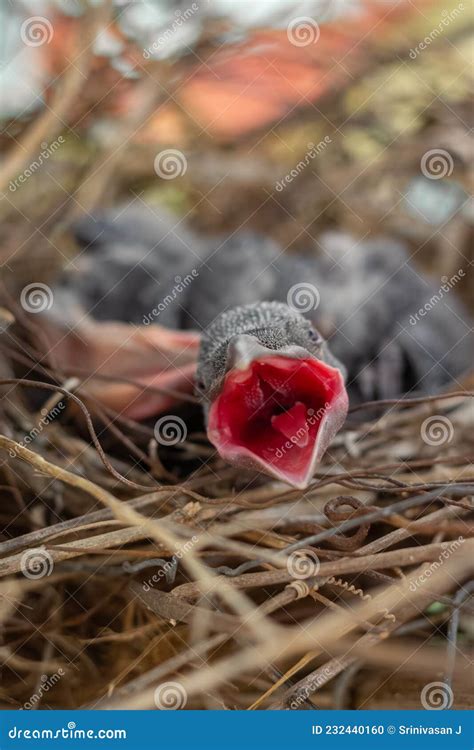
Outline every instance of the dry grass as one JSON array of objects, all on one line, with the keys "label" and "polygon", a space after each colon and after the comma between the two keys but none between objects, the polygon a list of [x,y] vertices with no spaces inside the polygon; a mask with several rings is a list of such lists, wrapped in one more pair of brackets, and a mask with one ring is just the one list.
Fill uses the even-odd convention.
[{"label": "dry grass", "polygon": [[[474,491],[469,420],[472,393],[466,389],[437,397],[357,407],[328,453],[308,491],[296,491],[226,467],[197,433],[172,450],[157,446],[150,428],[104,414],[82,391],[79,378],[64,387],[8,377],[2,381],[3,399],[2,526],[4,530],[0,564],[4,637],[2,695],[3,705],[20,707],[39,691],[46,675],[65,674],[43,694],[37,705],[61,708],[82,706],[151,707],[156,686],[169,680],[178,681],[186,692],[188,707],[249,708],[371,705],[383,683],[404,675],[414,684],[411,698],[401,698],[399,708],[410,703],[425,684],[443,677],[453,684],[455,696],[466,690],[468,652],[460,641],[455,662],[448,656],[458,633],[446,633],[460,603],[455,597],[472,575],[473,550],[470,494]],[[68,405],[59,418],[38,428],[41,413],[32,411],[32,393],[45,388],[57,394],[46,402],[50,412],[62,398]],[[360,703],[353,683],[360,670],[382,683]],[[438,446],[426,444],[427,418],[443,429],[450,425],[448,439]],[[49,382],[62,382],[58,374],[48,368]],[[25,434],[36,434],[27,448]],[[308,578],[297,577],[306,564]],[[34,549],[38,568],[28,557]],[[304,548],[304,560],[294,557]]]}]

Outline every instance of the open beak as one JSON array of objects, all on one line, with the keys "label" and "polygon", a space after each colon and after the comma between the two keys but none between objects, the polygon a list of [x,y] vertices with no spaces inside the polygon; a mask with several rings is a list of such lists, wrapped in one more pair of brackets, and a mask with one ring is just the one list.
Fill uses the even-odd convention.
[{"label": "open beak", "polygon": [[210,407],[208,421],[208,437],[223,458],[232,463],[259,470],[300,489],[306,488],[312,479],[315,467],[345,420],[348,408],[348,399],[342,374],[339,370],[312,356],[306,350],[291,346],[292,351],[272,351],[260,346],[252,337],[240,336],[238,341],[231,347],[229,367],[221,388]]}]

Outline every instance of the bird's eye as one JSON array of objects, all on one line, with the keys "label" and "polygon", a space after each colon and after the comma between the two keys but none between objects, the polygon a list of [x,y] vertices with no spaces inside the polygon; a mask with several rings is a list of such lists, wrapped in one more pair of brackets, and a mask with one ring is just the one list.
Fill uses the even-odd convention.
[{"label": "bird's eye", "polygon": [[321,338],[319,334],[313,329],[308,330],[308,335],[311,340],[316,343],[320,343],[321,342]]}]

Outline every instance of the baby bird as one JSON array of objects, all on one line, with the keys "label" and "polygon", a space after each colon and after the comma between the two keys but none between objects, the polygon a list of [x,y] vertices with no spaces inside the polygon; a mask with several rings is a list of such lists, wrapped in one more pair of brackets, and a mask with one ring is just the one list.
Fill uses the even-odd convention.
[{"label": "baby bird", "polygon": [[[96,398],[138,420],[171,408],[174,397],[170,390],[190,391],[197,361],[196,391],[203,403],[208,435],[222,457],[232,463],[257,469],[299,488],[307,487],[317,463],[346,418],[349,394],[352,400],[397,397],[407,392],[432,392],[469,367],[468,330],[465,313],[454,299],[441,300],[413,325],[409,322],[425,300],[432,298],[435,286],[411,265],[402,245],[383,239],[360,243],[345,234],[327,233],[319,238],[319,256],[287,254],[273,241],[244,230],[229,237],[200,237],[169,216],[150,207],[130,205],[95,219],[85,218],[73,229],[84,250],[58,284],[47,326],[54,351],[70,362],[72,350],[80,362],[96,372],[123,376],[144,385],[141,394],[134,384],[94,385]],[[149,385],[168,390],[168,395],[150,395]],[[75,332],[79,335],[75,347],[67,346]],[[66,323],[74,332],[63,336]]]},{"label": "baby bird", "polygon": [[325,342],[308,320],[285,304],[276,302],[261,302],[233,308],[222,314],[207,329],[202,340],[197,373],[197,389],[205,404],[208,436],[222,457],[231,463],[261,470],[298,488],[305,488],[312,478],[315,466],[344,422],[348,408],[348,398],[341,364],[331,355]]}]

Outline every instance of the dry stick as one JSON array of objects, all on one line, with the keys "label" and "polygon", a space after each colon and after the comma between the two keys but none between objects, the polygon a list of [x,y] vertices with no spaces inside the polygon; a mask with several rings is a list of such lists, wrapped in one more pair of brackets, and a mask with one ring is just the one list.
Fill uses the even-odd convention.
[{"label": "dry stick", "polygon": [[[146,536],[151,537],[160,544],[164,544],[169,549],[178,549],[180,544],[180,539],[165,526],[140,514],[129,506],[125,505],[108,492],[86,479],[71,473],[47,461],[43,458],[10,439],[0,435],[0,448],[7,450],[14,450],[18,456],[43,472],[57,479],[84,491],[112,510],[116,518],[128,525],[138,527],[138,533],[147,532]],[[247,598],[235,590],[225,582],[221,582],[219,586],[223,597],[236,612],[243,616],[255,612],[255,608]],[[213,573],[196,558],[191,548],[183,559],[183,563],[197,579],[201,579],[203,585],[209,585],[213,579]],[[260,615],[255,615],[255,632],[261,639],[271,636],[276,627]],[[92,538],[95,547],[98,539]],[[59,555],[68,554],[60,551]]]},{"label": "dry stick", "polygon": [[[254,702],[247,710],[255,710],[259,705],[282,685],[290,680],[292,676],[317,656],[319,655],[320,651],[312,651],[307,654],[288,670],[284,674],[279,674],[276,680],[267,691],[254,701]],[[315,591],[308,588],[304,589],[305,585],[303,582],[302,592],[299,586],[289,584],[285,589],[263,605],[262,609],[266,608],[269,611],[273,611],[280,607],[285,606],[292,601],[298,598],[303,598],[309,595],[315,597]],[[353,621],[347,628],[347,632],[353,629],[358,622]],[[339,606],[331,602],[333,609],[340,609]],[[349,614],[354,618],[354,616],[351,611]],[[297,593],[299,588],[302,593]],[[318,584],[322,585],[323,581]]]},{"label": "dry stick", "polygon": [[[360,557],[354,558],[347,558],[320,564],[317,575],[308,578],[308,582],[316,583],[319,579],[349,573],[356,573],[368,570],[384,569],[396,566],[402,567],[416,564],[422,561],[432,561],[437,560],[442,552],[452,548],[454,542],[442,542]],[[267,571],[243,574],[230,579],[224,576],[215,578],[211,589],[206,589],[207,593],[212,592],[220,580],[225,579],[233,586],[239,589],[245,589],[282,584],[292,581],[294,577],[290,571],[285,570]],[[187,583],[179,586],[173,590],[172,595],[192,599],[202,593],[198,583]]]},{"label": "dry stick", "polygon": [[[357,656],[347,655],[342,660],[334,659],[311,673],[301,680],[296,687],[292,686],[277,704],[272,704],[271,709],[283,708],[292,696],[299,691],[300,697],[295,700],[299,702],[308,699],[308,688],[312,686],[311,692],[319,688],[328,681],[344,670],[361,664]],[[363,650],[380,642],[387,635],[370,633],[362,637],[359,644]],[[395,632],[400,628],[400,621],[406,621],[410,619],[414,607],[406,611],[404,615],[398,615],[398,622],[394,623],[387,628],[386,633]],[[391,536],[390,543],[398,542],[411,534],[405,534],[402,538],[398,531],[375,541],[379,543]],[[446,508],[429,515],[439,517],[443,512],[455,510],[451,508]],[[450,654],[451,676],[454,669],[454,654],[452,648]],[[315,656],[314,652],[306,656],[310,656],[298,667],[303,666]],[[430,591],[422,594],[427,602],[431,601]],[[417,570],[417,574],[425,572],[423,566]],[[375,542],[362,549],[373,548]],[[444,600],[445,596],[439,596],[439,600]],[[457,610],[453,614],[454,621]],[[417,576],[413,574],[416,581]]]},{"label": "dry stick", "polygon": [[413,498],[408,498],[363,516],[357,517],[341,523],[340,525],[336,527],[306,538],[286,548],[285,552],[291,552],[307,545],[315,545],[338,533],[340,534],[357,527],[363,523],[371,523],[374,521],[379,521],[393,514],[432,501],[439,500],[443,492],[457,496],[462,496],[470,494],[474,492],[474,484],[467,484],[454,487],[450,484],[445,484],[433,490],[422,495],[418,495]]},{"label": "dry stick", "polygon": [[337,710],[343,710],[348,708],[347,703],[349,702],[348,697],[353,681],[355,677],[364,664],[363,660],[357,660],[342,673],[334,688],[334,708]]},{"label": "dry stick", "polygon": [[[166,620],[174,620],[180,622],[190,623],[195,615],[200,614],[209,617],[209,610],[190,603],[165,592],[157,590],[145,590],[144,587],[136,582],[130,583],[130,589],[136,597],[142,601],[149,610]],[[210,629],[231,634],[235,632],[241,627],[245,627],[246,622],[241,622],[237,617],[216,611],[212,611],[212,617],[209,623]]]},{"label": "dry stick", "polygon": [[400,528],[388,533],[384,536],[369,543],[355,551],[353,555],[358,556],[376,553],[402,541],[416,535],[418,525],[423,527],[426,522],[434,523],[456,515],[466,515],[469,511],[462,509],[458,511],[455,506],[449,506],[433,512],[419,519],[412,522],[408,528]]},{"label": "dry stick", "polygon": [[[280,679],[276,682],[251,705],[248,710],[253,711],[257,708],[279,688],[320,654],[320,651],[309,651],[283,674]],[[439,601],[444,601],[451,606],[452,600],[447,597],[441,595],[437,597]],[[426,618],[420,618],[420,620],[409,625],[415,625],[418,629],[420,624],[426,624]],[[397,628],[396,634],[401,635],[407,629],[407,625],[403,628]],[[340,687],[336,687],[336,697],[338,697],[343,690],[344,684]],[[363,660],[358,660],[359,667],[363,665]],[[367,661],[367,655],[371,655],[370,649],[365,655]],[[414,629],[411,627],[409,633]],[[355,666],[355,661],[352,665]]]},{"label": "dry stick", "polygon": [[99,441],[93,425],[90,413],[82,400],[76,395],[62,386],[49,384],[25,379],[1,379],[0,385],[18,385],[26,387],[38,388],[46,390],[57,391],[61,392],[79,406],[84,415],[91,438],[105,468],[117,479],[121,482],[135,489],[142,489],[148,490],[152,488],[148,485],[141,485],[129,480],[114,469],[107,458]]},{"label": "dry stick", "polygon": [[[108,521],[114,518],[112,511],[108,508],[88,513],[81,516],[30,532],[6,541],[0,543],[0,556],[24,548],[30,548],[42,543],[63,533],[76,530],[80,531],[82,527],[94,523],[104,521]],[[165,490],[159,491],[123,502],[123,504],[136,509],[142,508],[159,500],[167,501],[169,497],[163,497]],[[169,490],[170,497],[175,497],[171,490]]]},{"label": "dry stick", "polygon": [[[405,499],[361,516],[347,520],[334,527],[302,539],[290,545],[278,554],[284,555],[303,548],[314,546],[333,536],[355,528],[365,523],[371,523],[375,521],[379,521],[403,510],[437,500],[441,500],[444,491],[461,497],[474,492],[474,484],[459,485],[445,484],[430,492],[410,498]],[[253,560],[246,564],[246,568],[258,567],[260,560]],[[243,569],[244,565],[238,568]]]},{"label": "dry stick", "polygon": [[459,625],[460,613],[461,604],[474,593],[474,580],[466,584],[453,598],[453,609],[449,623],[448,630],[448,640],[447,663],[445,670],[444,682],[449,686],[451,686],[455,665],[456,653],[457,633]]},{"label": "dry stick", "polygon": [[[401,586],[396,585],[387,588],[378,597],[374,597],[372,603],[380,610],[396,611],[399,622],[410,618],[413,614],[419,612],[419,599],[414,596],[412,592],[405,597],[409,600],[408,605],[403,605],[401,613],[397,611],[403,596],[403,589],[409,592],[412,581],[416,583],[420,568]],[[334,659],[321,667],[306,679],[311,685],[315,684],[319,687],[333,677],[344,668],[354,662],[352,657],[343,658],[341,659]],[[456,579],[448,569],[439,573],[438,578],[445,578],[438,587],[433,584],[433,589],[424,596],[425,600],[430,601],[446,588],[451,588]],[[367,653],[367,648],[387,636],[383,633],[378,635],[370,634],[364,635],[355,646],[354,650],[357,656]],[[331,640],[331,649],[340,649],[347,650],[332,633],[329,624],[324,634],[314,638],[320,648],[327,647],[321,640]],[[372,606],[362,604],[355,611],[361,618],[366,615],[367,619],[375,614]],[[462,559],[458,554],[455,566],[453,559],[448,567],[452,567],[460,573],[468,574],[468,570],[462,570]],[[474,545],[471,544],[471,557],[466,557],[470,564],[466,567],[472,570],[473,566],[472,549]],[[386,632],[397,629],[400,623],[395,623],[387,628]],[[401,589],[401,595],[396,596],[396,589]],[[271,708],[280,708],[284,705],[278,705]],[[309,694],[306,690],[306,696],[302,696],[303,700]],[[364,615],[368,608],[370,614]],[[328,621],[331,622],[331,617],[327,616]],[[290,694],[295,693],[292,687]],[[340,627],[344,631],[344,624]]]},{"label": "dry stick", "polygon": [[[72,558],[85,555],[89,553],[89,548],[96,549],[98,544],[104,550],[109,548],[123,545],[149,538],[151,534],[148,528],[144,526],[135,526],[98,535],[74,542],[63,545],[61,549],[52,549],[47,551],[54,564]],[[0,577],[14,574],[22,571],[22,564],[23,554],[19,553],[10,557],[0,560]]]},{"label": "dry stick", "polygon": [[395,406],[400,408],[409,407],[413,405],[421,404],[458,397],[474,397],[474,391],[451,391],[447,393],[442,393],[437,395],[411,398],[393,399],[389,399],[374,401],[369,401],[353,406],[349,410],[349,414],[368,408],[381,408],[387,406]]},{"label": "dry stick", "polygon": [[[419,673],[426,672],[436,675],[442,670],[445,662],[444,652],[440,648],[423,650],[419,654],[419,645],[403,647],[398,645],[392,654],[388,649],[382,650],[382,642],[392,634],[396,634],[398,624],[389,628],[383,633],[375,634],[371,633],[363,636],[355,643],[342,638],[330,651],[342,652],[342,656],[337,656],[319,667],[293,685],[276,701],[269,706],[268,710],[283,710],[289,707],[296,708],[309,698],[313,694],[343,672],[357,664],[361,667],[368,663],[396,669],[402,665],[408,671]],[[458,666],[457,675],[460,679],[469,680],[465,673],[469,667],[469,658],[464,656],[465,665]]]},{"label": "dry stick", "polygon": [[120,135],[120,141],[113,141],[95,161],[89,172],[83,179],[77,191],[76,203],[79,208],[73,209],[69,218],[74,218],[84,212],[92,209],[99,204],[101,198],[114,174],[117,170],[121,162],[128,154],[127,147],[129,141],[136,132],[158,108],[159,104],[158,89],[155,77],[148,81],[148,76],[141,84],[135,92],[137,101],[143,101],[142,105],[133,109],[125,119],[123,131]]},{"label": "dry stick", "polygon": [[[418,599],[397,612],[397,620],[386,627],[385,632],[379,633],[370,632],[363,635],[357,642],[350,645],[349,649],[342,647],[344,652],[343,656],[334,658],[310,673],[286,691],[280,699],[269,707],[273,710],[281,710],[289,706],[297,705],[306,700],[313,693],[346,669],[352,667],[359,661],[361,656],[367,658],[367,653],[372,653],[372,649],[391,634],[396,632],[402,623],[407,621],[415,614],[419,613],[420,607]],[[434,592],[421,592],[421,600],[425,602],[425,606],[431,602]],[[412,574],[411,580],[417,582],[418,576],[426,570],[423,565]],[[334,648],[339,648],[339,644],[335,644]],[[407,657],[412,658],[411,652]]]},{"label": "dry stick", "polygon": [[[331,474],[327,474],[321,479],[310,486],[304,493],[306,496],[331,484],[342,485],[344,480],[361,477],[370,477],[373,472],[379,472],[383,470],[395,470],[401,468],[410,468],[409,462],[402,463],[377,466],[370,471],[367,468],[362,471],[348,471],[343,473]],[[254,503],[253,498],[254,492],[250,493],[245,493],[238,498],[234,498],[233,502],[237,505],[254,509],[265,508],[270,504],[273,506],[277,504],[295,499],[299,499],[303,494],[303,490],[286,490],[280,494],[276,495],[268,491],[268,498],[264,495],[260,503]],[[422,485],[419,489],[417,485],[406,484],[402,487],[380,486],[373,488],[376,491],[382,491],[385,493],[402,493],[424,488]],[[433,486],[433,482],[426,486],[427,489],[437,489],[439,485]],[[233,498],[224,498],[220,501],[231,502]],[[440,495],[439,499],[443,502],[443,497]],[[359,486],[354,489],[360,489]],[[448,486],[452,487],[452,483]]]},{"label": "dry stick", "polygon": [[[76,403],[84,414],[89,432],[90,436],[104,466],[113,476],[121,482],[135,489],[149,490],[155,487],[164,491],[169,491],[169,487],[163,487],[158,484],[154,486],[138,484],[127,479],[114,469],[108,460],[99,441],[93,425],[90,413],[83,401],[75,394],[61,386],[23,379],[1,379],[0,386],[9,384],[30,387],[35,387],[46,390],[59,391]],[[202,496],[182,484],[180,485],[173,485],[173,489],[178,490],[188,495],[199,502],[207,502],[208,500]]]},{"label": "dry stick", "polygon": [[[0,542],[0,556],[26,547],[30,548],[68,531],[81,531],[82,527],[93,523],[111,520],[115,517],[110,509],[106,508],[97,511],[93,511],[78,517],[57,523],[53,525],[30,532],[6,541]],[[123,504],[136,509],[142,508],[161,500],[163,504],[178,497],[183,493],[180,486],[165,486],[150,493],[123,502]],[[221,509],[217,509],[203,511],[208,520],[214,516],[221,513]]]},{"label": "dry stick", "polygon": [[[235,635],[246,623],[219,613],[212,613],[211,625],[225,631],[205,641],[201,641],[184,653],[172,658],[149,672],[133,681],[119,691],[120,696],[127,696],[131,693],[144,688],[151,684],[156,684],[159,679],[189,663],[195,655],[199,655],[202,651],[206,652],[228,640],[229,635]],[[209,611],[183,602],[170,595],[160,591],[146,592],[138,587],[136,583],[132,583],[131,587],[151,611],[163,618],[190,623],[199,610],[208,618]],[[293,588],[287,587],[284,591],[260,607],[260,611],[267,614],[297,598],[297,591]],[[107,701],[94,704],[94,708],[111,708],[118,709],[126,706],[115,697],[112,701]]]},{"label": "dry stick", "polygon": [[[61,545],[48,546],[53,562],[57,562],[90,553],[100,553],[112,547],[152,537],[145,523],[139,531],[129,528],[110,532],[84,539],[67,542]],[[48,541],[62,533],[66,527],[69,529],[77,527],[70,525],[74,522],[68,521],[50,528],[41,530],[41,535],[36,532],[32,532],[14,540],[9,540],[2,545],[3,551],[8,545],[8,552],[23,546],[28,542],[28,546],[37,545],[39,541]],[[241,554],[253,553],[256,548],[232,540],[202,533],[199,542],[193,544],[196,552],[205,544],[206,540],[225,550],[234,549]],[[22,553],[0,560],[0,576],[12,574],[21,570]],[[178,523],[174,523],[174,513],[159,519],[171,533],[175,530],[188,538],[195,536],[196,530],[187,528]],[[269,562],[277,563],[281,561],[272,553],[257,548],[259,553],[267,558]],[[137,498],[135,503],[129,502],[128,506],[137,508],[141,506],[141,498]],[[169,554],[173,554],[173,547],[164,544],[165,551],[170,550]],[[142,499],[151,502],[157,493],[153,494]],[[180,517],[182,511],[178,510],[174,512]],[[149,517],[143,517],[144,521],[149,521]],[[207,516],[211,511],[206,511]]]},{"label": "dry stick", "polygon": [[[310,488],[312,490],[319,488],[332,483],[337,483],[337,480],[346,477],[350,478],[370,476],[374,476],[374,471],[379,471],[383,469],[389,469],[398,468],[401,464],[389,464],[378,467],[374,467],[372,471],[356,472],[358,473],[349,472],[328,477],[317,483]],[[298,494],[301,491],[296,491],[287,491],[276,497],[274,495],[269,498],[274,502],[277,502],[286,498],[290,498]],[[200,500],[215,504],[226,504],[236,499],[224,497],[224,498],[211,499],[209,498],[199,498]],[[379,487],[371,488],[377,490],[384,489],[384,491],[403,491],[412,487],[409,485],[404,485],[398,490],[396,490],[384,487],[384,488]],[[59,390],[59,387],[55,389],[55,387],[49,384],[40,384],[36,381],[29,381],[33,382],[40,387],[46,387],[52,390]],[[245,494],[237,504],[244,505],[252,501],[246,500],[247,496]],[[442,398],[447,398],[457,394],[459,392],[451,392],[453,393],[444,394]],[[406,466],[418,464],[419,462],[406,462]],[[15,383],[21,384],[25,381],[19,380],[14,380]],[[444,461],[442,459],[435,459],[432,463]],[[431,488],[432,484],[430,485],[426,485],[427,488]],[[251,495],[252,497],[256,494],[252,491]],[[100,445],[98,450],[101,456]],[[417,489],[421,489],[424,487],[417,487]],[[431,400],[436,399],[433,396]],[[5,381],[6,384],[9,381]],[[408,405],[409,401],[406,402]]]},{"label": "dry stick", "polygon": [[18,671],[25,672],[33,671],[36,672],[44,673],[45,669],[52,673],[62,669],[66,666],[64,663],[56,660],[50,660],[47,666],[41,661],[34,661],[11,653],[8,647],[0,647],[0,660],[2,664]]},{"label": "dry stick", "polygon": [[[329,613],[315,619],[303,629],[299,625],[283,628],[270,639],[244,648],[237,653],[224,657],[212,664],[190,672],[179,679],[189,697],[214,688],[221,684],[249,671],[254,671],[273,661],[288,658],[317,644],[320,649],[330,649],[337,642],[346,623],[346,617],[340,614]],[[474,545],[470,542],[465,542],[468,549],[465,562],[458,550],[432,575],[431,582],[432,590],[429,597],[435,596],[451,589],[457,576],[468,577],[474,566]],[[386,609],[390,611],[396,609],[404,598],[409,603],[414,602],[415,596],[409,587],[414,579],[410,578],[400,584],[391,585],[385,588],[369,602],[363,602],[353,609],[361,618],[370,619]],[[128,709],[145,708],[153,705],[153,689],[146,689],[140,695],[128,697],[127,705]]]},{"label": "dry stick", "polygon": [[[108,695],[101,698],[92,705],[83,707],[104,710],[126,708],[127,704],[127,696],[137,692],[151,685],[155,686],[167,675],[177,671],[195,658],[206,655],[209,651],[224,643],[228,638],[228,634],[217,634],[203,641],[167,660],[161,664],[126,684],[117,690],[112,698]],[[124,703],[120,700],[124,698]]]},{"label": "dry stick", "polygon": [[90,70],[93,53],[93,44],[101,27],[106,21],[110,12],[110,1],[86,15],[78,33],[78,43],[85,49],[74,61],[63,75],[63,79],[57,89],[50,105],[30,128],[21,142],[20,147],[16,149],[4,160],[0,175],[0,192],[5,190],[8,183],[12,180],[26,168],[33,158],[41,149],[41,144],[45,141],[49,142],[57,136],[64,128],[64,123],[87,81],[87,76]]}]

